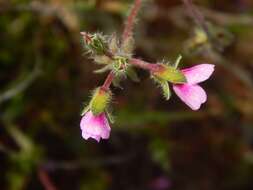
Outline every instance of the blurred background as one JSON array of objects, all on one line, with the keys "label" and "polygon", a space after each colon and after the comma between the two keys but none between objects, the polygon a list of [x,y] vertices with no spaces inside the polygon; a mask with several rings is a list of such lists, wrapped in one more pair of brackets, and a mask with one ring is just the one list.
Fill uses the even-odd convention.
[{"label": "blurred background", "polygon": [[123,28],[124,20],[133,1],[101,0],[0,0],[0,172],[0,190],[15,190],[25,189],[34,190],[67,190],[71,189],[90,190],[227,190],[253,190],[253,184],[253,92],[253,0],[198,0],[194,1],[207,20],[212,38],[211,42],[206,42],[202,32],[197,29],[193,19],[189,17],[185,8],[180,0],[147,0],[141,10],[135,32],[136,45],[135,56],[150,62],[166,60],[175,61],[179,53],[184,56],[180,67],[186,67],[205,62],[216,64],[215,74],[202,85],[208,93],[208,101],[199,111],[193,112],[174,95],[170,101],[164,101],[160,91],[145,71],[137,70],[142,83],[137,83],[127,80],[121,83],[122,89],[114,88],[113,113],[115,117],[110,139],[97,143],[93,140],[86,141],[82,139],[79,126],[82,105],[89,100],[91,90],[103,83],[107,74],[95,75],[92,70],[99,68],[84,52],[81,41],[80,31],[111,33],[121,34]]}]

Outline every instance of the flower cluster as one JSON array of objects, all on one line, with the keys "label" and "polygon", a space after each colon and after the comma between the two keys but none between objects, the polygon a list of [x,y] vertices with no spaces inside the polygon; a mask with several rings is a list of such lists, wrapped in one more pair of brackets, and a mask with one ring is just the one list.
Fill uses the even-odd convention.
[{"label": "flower cluster", "polygon": [[94,72],[99,73],[110,71],[103,85],[94,90],[91,100],[88,105],[82,111],[82,117],[80,125],[82,132],[82,137],[87,140],[87,139],[92,138],[99,142],[101,138],[104,139],[108,139],[110,135],[110,130],[111,130],[108,119],[112,122],[108,106],[110,105],[112,94],[110,90],[111,83],[118,88],[120,80],[127,77],[135,81],[139,81],[138,77],[134,69],[136,67],[147,70],[150,74],[151,78],[161,87],[163,94],[167,100],[171,97],[170,85],[172,85],[174,91],[181,100],[193,110],[198,110],[202,104],[207,101],[207,95],[203,88],[198,84],[208,79],[212,74],[214,70],[214,65],[210,64],[201,64],[188,68],[180,70],[178,66],[181,59],[181,55],[173,65],[162,63],[149,63],[139,59],[133,58],[134,41],[131,30],[133,27],[134,19],[140,6],[141,0],[135,0],[135,3],[127,21],[121,40],[118,39],[115,35],[109,36],[105,36],[101,34],[89,34],[85,32],[81,32],[85,47],[95,62],[103,66],[104,67]]}]

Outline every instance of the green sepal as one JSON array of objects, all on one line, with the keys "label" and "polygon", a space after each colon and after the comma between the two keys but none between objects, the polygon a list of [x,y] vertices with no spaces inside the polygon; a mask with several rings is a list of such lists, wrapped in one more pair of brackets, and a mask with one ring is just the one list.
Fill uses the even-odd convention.
[{"label": "green sepal", "polygon": [[125,76],[126,75],[122,72],[117,72],[116,74],[115,72],[115,76],[114,79],[112,83],[114,87],[121,88],[122,89],[121,85],[120,84],[120,83],[123,79]]},{"label": "green sepal", "polygon": [[92,112],[94,115],[98,115],[103,112],[104,112],[108,105],[111,99],[111,92],[108,90],[106,91],[100,88],[97,88],[94,92],[93,96],[90,102],[90,108]]},{"label": "green sepal", "polygon": [[169,100],[171,96],[171,93],[169,85],[167,81],[158,79],[158,78],[153,76],[152,78],[153,78],[155,82],[159,85],[159,88],[160,86],[163,92],[163,95],[166,100]]},{"label": "green sepal", "polygon": [[90,105],[86,106],[82,109],[80,116],[81,115],[82,116],[89,111],[90,107]]},{"label": "green sepal", "polygon": [[103,73],[107,71],[112,70],[112,65],[107,65],[105,66],[100,69],[94,71],[94,73]]},{"label": "green sepal", "polygon": [[182,60],[182,55],[179,55],[176,60],[173,66],[175,66],[173,67],[177,69],[181,60]]},{"label": "green sepal", "polygon": [[107,117],[109,120],[109,122],[113,124],[115,121],[114,117],[110,111],[107,111],[106,113]]},{"label": "green sepal", "polygon": [[105,37],[100,34],[97,33],[95,34],[90,35],[90,39],[91,38],[89,43],[87,44],[86,45],[88,50],[89,50],[95,54],[99,55],[103,55],[108,47],[108,45],[106,43]]},{"label": "green sepal", "polygon": [[113,63],[112,62],[112,61],[108,56],[104,55],[96,55],[98,56],[94,56],[94,58],[93,58],[96,63],[99,64],[105,65]]},{"label": "green sepal", "polygon": [[135,82],[139,82],[140,80],[134,68],[130,66],[128,66],[126,70],[126,73],[129,78],[133,81]]},{"label": "green sepal", "polygon": [[163,67],[164,68],[159,71],[153,73],[154,77],[155,75],[159,80],[163,80],[168,81],[172,83],[185,83],[187,82],[185,77],[183,73],[179,70],[174,67],[165,65],[162,65]]},{"label": "green sepal", "polygon": [[127,54],[130,54],[131,55],[134,50],[134,48],[135,42],[133,37],[128,37],[123,43],[121,47],[122,51]]},{"label": "green sepal", "polygon": [[171,93],[169,85],[167,81],[160,81],[160,85],[162,89],[164,98],[167,100],[169,100],[171,96]]},{"label": "green sepal", "polygon": [[112,83],[114,87],[122,89],[122,88],[120,84],[121,80],[118,76],[118,78],[115,78]]},{"label": "green sepal", "polygon": [[109,47],[110,51],[114,54],[119,50],[119,42],[118,42],[116,34],[112,34],[110,39],[109,42]]}]

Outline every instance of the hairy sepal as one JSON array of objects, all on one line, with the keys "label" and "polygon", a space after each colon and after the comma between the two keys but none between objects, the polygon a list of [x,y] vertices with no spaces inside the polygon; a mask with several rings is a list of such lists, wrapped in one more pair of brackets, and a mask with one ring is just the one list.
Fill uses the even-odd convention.
[{"label": "hairy sepal", "polygon": [[129,66],[128,66],[126,70],[126,73],[129,78],[133,81],[135,82],[139,82],[140,80],[137,74],[137,73],[133,67]]},{"label": "hairy sepal", "polygon": [[158,84],[162,91],[163,95],[166,100],[169,100],[171,96],[171,93],[169,85],[167,81],[159,79],[158,78],[153,76],[154,77],[152,77],[157,84]]},{"label": "hairy sepal", "polygon": [[94,92],[94,93],[90,102],[90,108],[92,112],[94,115],[98,115],[104,112],[108,105],[111,100],[111,92],[108,90],[106,91],[101,88],[97,88]]},{"label": "hairy sepal", "polygon": [[155,72],[153,72],[153,75],[159,79],[159,80],[163,80],[168,81],[172,83],[178,84],[182,83],[186,83],[186,79],[183,73],[179,70],[174,67],[166,65],[160,65],[162,66],[160,70]]}]

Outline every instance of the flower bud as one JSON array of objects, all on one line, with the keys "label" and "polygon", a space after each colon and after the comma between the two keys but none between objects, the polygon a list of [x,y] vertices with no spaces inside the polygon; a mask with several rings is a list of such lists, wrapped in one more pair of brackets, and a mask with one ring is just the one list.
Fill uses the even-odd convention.
[{"label": "flower bud", "polygon": [[159,65],[161,66],[159,70],[153,72],[152,74],[160,80],[163,80],[168,81],[172,83],[185,83],[186,81],[186,79],[183,73],[179,70],[174,67],[165,65],[163,64]]},{"label": "flower bud", "polygon": [[82,34],[85,42],[85,44],[86,46],[88,50],[89,50],[93,53],[100,55],[104,54],[107,48],[107,44],[105,40],[104,36],[101,36],[103,35],[97,33],[93,34],[88,34],[84,32],[81,32],[81,36]]},{"label": "flower bud", "polygon": [[104,90],[100,87],[101,88],[97,88],[94,93],[90,103],[90,108],[93,114],[96,115],[100,114],[100,113],[104,112],[107,107],[109,102],[110,102],[111,98],[111,94],[109,90],[106,91]]}]

